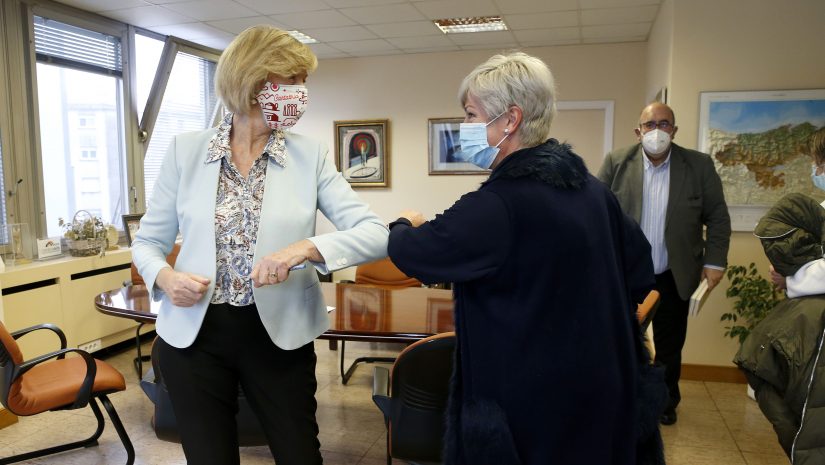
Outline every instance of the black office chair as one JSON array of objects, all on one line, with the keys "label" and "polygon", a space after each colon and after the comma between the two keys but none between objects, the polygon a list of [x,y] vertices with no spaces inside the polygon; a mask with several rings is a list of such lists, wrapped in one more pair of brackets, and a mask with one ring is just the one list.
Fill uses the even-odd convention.
[{"label": "black office chair", "polygon": [[373,400],[383,413],[387,427],[387,464],[391,465],[393,457],[421,465],[441,464],[446,410],[450,379],[452,375],[455,344],[455,332],[448,332],[435,335],[421,340],[407,347],[397,358],[391,372],[386,367],[374,367]]},{"label": "black office chair", "polygon": [[[158,344],[153,344],[151,357],[152,367],[143,378],[140,383],[141,387],[147,396],[155,405],[152,425],[158,439],[170,442],[180,443],[181,442],[172,405],[158,365]],[[259,446],[268,444],[259,422],[239,386],[238,411],[236,418],[238,430],[239,446]]]}]

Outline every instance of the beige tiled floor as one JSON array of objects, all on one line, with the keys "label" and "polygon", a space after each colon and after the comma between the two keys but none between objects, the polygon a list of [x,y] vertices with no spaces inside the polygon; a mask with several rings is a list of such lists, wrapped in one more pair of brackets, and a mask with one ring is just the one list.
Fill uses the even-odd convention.
[{"label": "beige tiled floor", "polygon": [[[668,465],[779,465],[788,463],[768,422],[764,419],[755,402],[746,397],[744,385],[687,381],[682,383],[683,401],[678,410],[679,420],[676,425],[662,427]],[[338,370],[337,352],[330,351],[326,342],[316,342],[318,358],[318,415],[322,452],[326,465],[385,465],[385,429],[381,414],[371,400],[372,369],[370,365],[360,366],[347,386],[341,385]],[[173,465],[185,463],[180,445],[158,441],[149,425],[152,406],[137,384],[137,377],[131,366],[132,349],[106,358],[127,377],[127,391],[109,396],[123,421],[136,450],[136,464]],[[45,413],[37,416],[20,418],[19,423],[0,430],[0,457],[89,436],[94,429],[96,422],[90,409],[77,411]],[[69,452],[25,463],[72,465],[104,465],[125,463],[125,453],[113,428],[108,423],[98,447]],[[347,343],[347,360],[360,355],[391,355],[401,347],[394,345],[380,345],[365,343]],[[273,463],[267,447],[242,448],[242,464],[256,464]]]}]

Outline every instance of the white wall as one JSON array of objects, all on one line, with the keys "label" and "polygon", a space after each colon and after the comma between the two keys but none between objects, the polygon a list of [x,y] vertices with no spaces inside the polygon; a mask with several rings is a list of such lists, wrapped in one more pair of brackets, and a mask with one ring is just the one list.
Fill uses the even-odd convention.
[{"label": "white wall", "polygon": [[[390,187],[385,189],[360,189],[359,193],[383,219],[392,221],[403,208],[420,209],[428,218],[451,206],[461,195],[478,187],[485,177],[480,175],[428,176],[427,133],[427,118],[464,116],[457,98],[457,90],[463,76],[499,50],[327,60],[321,61],[318,70],[309,77],[310,106],[295,131],[319,138],[329,144],[331,155],[334,150],[333,120],[390,119]],[[644,79],[645,44],[637,43],[539,48],[524,50],[547,61],[556,78],[560,100],[615,100],[616,123],[614,144],[622,145],[634,142],[632,123],[644,98],[641,84]],[[600,148],[603,135],[602,128],[581,126],[575,134],[558,134],[551,131],[552,136],[569,141],[576,149],[576,140],[582,140],[582,149],[592,145],[588,139],[596,139]],[[581,153],[587,158],[601,158],[603,154]]]},{"label": "white wall", "polygon": [[[700,91],[726,91],[824,88],[825,82],[825,0],[786,0],[781,2],[772,0],[692,0],[675,2],[673,18],[672,72],[670,82],[670,101],[676,113],[679,130],[677,142],[689,148],[697,148]],[[701,315],[690,323],[683,363],[730,365],[738,346],[734,341],[723,338],[723,325],[719,320],[720,315],[731,308],[731,302],[723,296],[729,282],[723,280],[719,289],[713,292]],[[758,240],[749,233],[739,232],[732,235],[729,263],[745,265],[755,261],[767,275],[768,264]]]}]

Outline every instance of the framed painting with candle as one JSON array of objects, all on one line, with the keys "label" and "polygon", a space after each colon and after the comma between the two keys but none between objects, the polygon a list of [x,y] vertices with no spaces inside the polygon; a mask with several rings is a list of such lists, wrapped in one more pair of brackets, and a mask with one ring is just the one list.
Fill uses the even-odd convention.
[{"label": "framed painting with candle", "polygon": [[335,157],[336,167],[353,187],[389,187],[389,120],[334,121],[335,135]]}]

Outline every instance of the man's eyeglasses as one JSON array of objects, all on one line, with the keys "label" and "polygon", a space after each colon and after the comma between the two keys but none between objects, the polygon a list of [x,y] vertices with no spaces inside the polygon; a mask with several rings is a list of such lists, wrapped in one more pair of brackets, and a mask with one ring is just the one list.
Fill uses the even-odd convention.
[{"label": "man's eyeglasses", "polygon": [[667,120],[662,120],[657,122],[655,121],[647,121],[640,124],[640,127],[648,131],[650,131],[657,128],[665,131],[669,131],[673,128],[673,124]]}]

